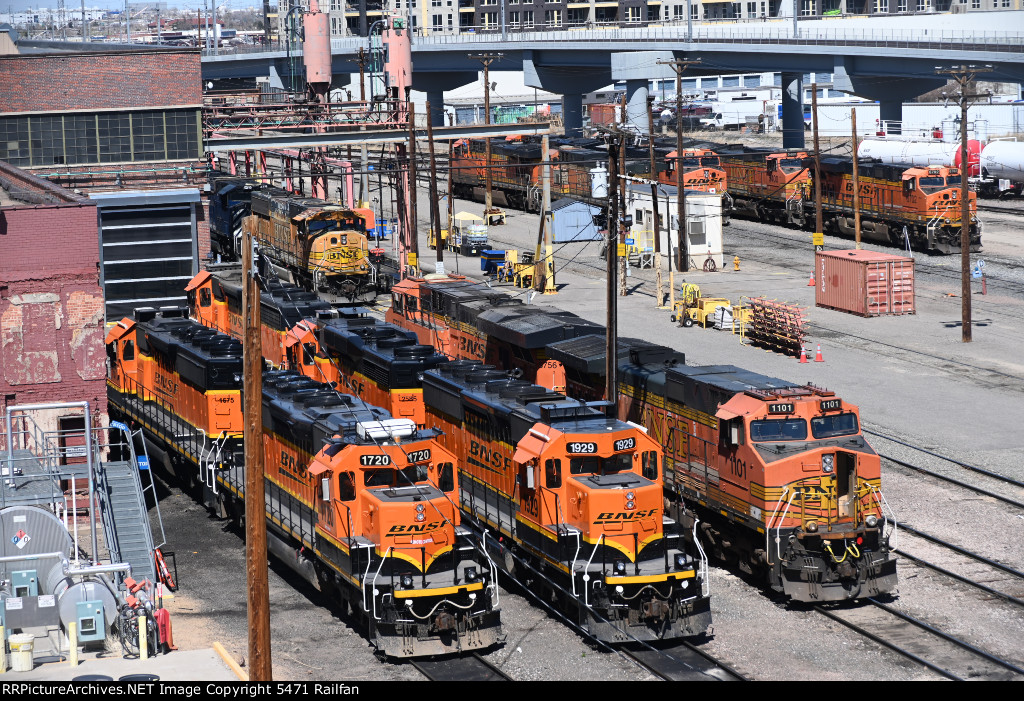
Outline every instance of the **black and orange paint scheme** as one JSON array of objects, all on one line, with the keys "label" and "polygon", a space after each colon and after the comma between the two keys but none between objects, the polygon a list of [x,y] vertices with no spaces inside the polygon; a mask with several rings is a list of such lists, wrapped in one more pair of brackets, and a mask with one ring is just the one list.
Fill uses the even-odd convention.
[{"label": "black and orange paint scheme", "polygon": [[[274,368],[293,370],[314,380],[330,384],[373,405],[387,408],[395,418],[408,418],[421,427],[426,426],[419,375],[424,370],[446,361],[445,356],[417,342],[415,334],[369,316],[363,309],[331,305],[299,287],[275,280],[268,282],[261,296],[261,334],[264,360]],[[214,267],[195,276],[186,289],[192,316],[204,324],[240,339],[241,288],[239,267]]]},{"label": "black and orange paint scheme", "polygon": [[807,161],[808,153],[801,150],[779,152],[768,149],[746,149],[741,151],[719,150],[718,155],[722,168],[726,173],[727,190],[732,199],[732,213],[737,216],[802,227],[807,223],[807,214],[804,207],[805,201],[812,202],[814,188],[808,188],[811,178]]},{"label": "black and orange paint scheme", "polygon": [[[383,655],[399,658],[458,653],[491,647],[503,640],[493,566],[475,537],[462,524],[456,504],[459,477],[455,455],[438,442],[438,431],[418,429],[409,419],[395,419],[386,411],[293,372],[274,369],[263,374],[262,444],[265,469],[269,550],[366,625],[367,636]],[[241,418],[241,350],[237,341],[184,317],[184,310],[137,311],[137,318],[119,321],[108,335],[108,404],[111,415],[141,427],[155,462],[200,486],[204,502],[224,515],[239,517],[244,511],[245,470]],[[159,369],[163,390],[147,386]],[[221,405],[236,409],[221,418]]]},{"label": "black and orange paint scheme", "polygon": [[718,154],[710,148],[694,147],[683,149],[681,160],[676,149],[664,156],[665,167],[657,175],[658,182],[676,187],[678,183],[677,167],[681,164],[683,171],[684,190],[688,190],[713,193],[723,193],[727,191],[728,178]]},{"label": "black and orange paint scheme", "polygon": [[[913,248],[932,253],[955,254],[961,252],[962,201],[960,197],[960,171],[957,167],[896,165],[869,162],[859,164],[857,185],[861,232],[865,240],[902,247],[905,241],[903,231]],[[850,237],[855,236],[853,173],[852,160],[847,158],[823,158],[821,166],[821,189],[825,232]],[[981,224],[977,217],[977,193],[968,191],[968,211],[969,221],[970,251],[981,251]],[[810,191],[813,196],[813,170]]]},{"label": "black and orange paint scheme", "polygon": [[455,453],[461,465],[460,506],[467,516],[502,538],[487,541],[499,554],[496,561],[530,588],[548,598],[598,640],[611,643],[673,639],[704,634],[711,622],[706,560],[698,550],[689,551],[678,525],[663,512],[662,448],[639,427],[607,416],[607,403],[584,403],[524,381],[510,380],[506,374],[474,361],[457,361],[424,373],[424,394],[429,420],[443,432],[442,443]]},{"label": "black and orange paint scheme", "polygon": [[797,385],[730,366],[687,367],[631,362],[619,364],[619,415],[646,427],[653,439],[665,447],[665,487],[677,518],[687,525],[698,519],[697,532],[708,551],[749,574],[756,574],[774,590],[799,601],[820,602],[856,599],[891,592],[897,585],[896,560],[887,542],[896,522],[886,517],[887,508],[881,492],[880,459],[862,435],[857,407],[814,385]]}]

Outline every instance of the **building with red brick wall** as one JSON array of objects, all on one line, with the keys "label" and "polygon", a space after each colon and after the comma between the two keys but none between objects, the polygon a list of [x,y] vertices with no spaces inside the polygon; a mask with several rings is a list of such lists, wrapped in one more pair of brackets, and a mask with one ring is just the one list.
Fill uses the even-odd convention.
[{"label": "building with red brick wall", "polygon": [[0,248],[3,252],[3,263],[0,267],[0,412],[12,405],[89,400],[98,422],[103,422],[106,411],[104,325],[104,300],[100,287],[97,206],[88,199],[0,162]]}]

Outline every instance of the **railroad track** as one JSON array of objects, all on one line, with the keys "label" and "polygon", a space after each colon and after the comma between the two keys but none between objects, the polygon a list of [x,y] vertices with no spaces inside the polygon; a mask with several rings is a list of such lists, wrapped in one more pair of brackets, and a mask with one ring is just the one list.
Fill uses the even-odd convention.
[{"label": "railroad track", "polygon": [[457,681],[471,681],[475,682],[494,681],[515,681],[477,653],[466,657],[451,657],[415,660],[411,662],[412,666],[419,671],[430,681],[452,682]]},{"label": "railroad track", "polygon": [[647,647],[638,647],[634,649],[624,649],[623,653],[659,678],[668,681],[748,681],[749,679],[734,669],[709,655],[693,644],[685,642],[668,648],[658,649]]},{"label": "railroad track", "polygon": [[1024,215],[1024,202],[1000,204],[997,204],[991,201],[983,200],[978,199],[978,209],[981,211],[990,211],[1018,215]]},{"label": "railroad track", "polygon": [[1024,679],[1024,670],[1010,662],[976,647],[965,641],[943,632],[925,621],[909,615],[874,599],[868,599],[860,606],[837,608],[816,607],[815,611],[949,679],[1003,681]]}]

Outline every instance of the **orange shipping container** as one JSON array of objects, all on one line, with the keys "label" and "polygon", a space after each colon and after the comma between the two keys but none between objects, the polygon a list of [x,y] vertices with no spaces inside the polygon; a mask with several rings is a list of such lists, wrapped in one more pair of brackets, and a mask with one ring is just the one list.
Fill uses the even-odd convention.
[{"label": "orange shipping container", "polygon": [[600,125],[605,126],[615,124],[619,116],[620,106],[616,104],[592,104],[588,107],[591,125]]},{"label": "orange shipping container", "polygon": [[863,316],[915,314],[914,283],[914,258],[863,250],[843,250],[815,253],[816,305]]}]

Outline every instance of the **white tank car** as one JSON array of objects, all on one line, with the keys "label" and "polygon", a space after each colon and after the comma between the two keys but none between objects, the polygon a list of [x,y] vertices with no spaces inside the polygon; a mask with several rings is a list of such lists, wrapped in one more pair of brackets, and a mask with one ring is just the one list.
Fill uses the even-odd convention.
[{"label": "white tank car", "polygon": [[1021,196],[1024,192],[1024,142],[1010,141],[995,141],[988,144],[982,152],[980,162],[983,176],[979,181],[979,194],[990,197],[1012,195]]},{"label": "white tank car", "polygon": [[[858,155],[860,159],[876,159],[888,164],[909,164],[921,167],[931,165],[959,166],[961,158],[959,142],[917,141],[866,139],[859,144]],[[978,168],[980,144],[977,140],[968,140],[968,162],[971,167],[968,174],[974,176],[979,174]]]}]

